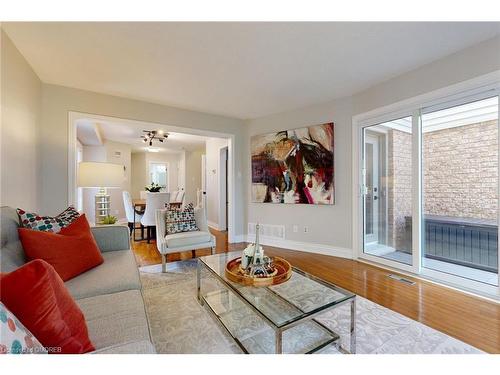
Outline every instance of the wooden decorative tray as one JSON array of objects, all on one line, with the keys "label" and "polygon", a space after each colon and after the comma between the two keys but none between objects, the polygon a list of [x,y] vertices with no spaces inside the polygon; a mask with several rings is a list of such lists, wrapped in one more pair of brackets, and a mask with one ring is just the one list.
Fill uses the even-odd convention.
[{"label": "wooden decorative tray", "polygon": [[261,287],[280,284],[288,280],[291,276],[292,272],[292,268],[289,262],[282,258],[278,257],[274,257],[272,263],[275,269],[275,271],[272,276],[266,277],[252,277],[245,274],[244,273],[241,267],[241,256],[230,261],[226,264],[225,273],[226,277],[231,281],[250,286]]}]

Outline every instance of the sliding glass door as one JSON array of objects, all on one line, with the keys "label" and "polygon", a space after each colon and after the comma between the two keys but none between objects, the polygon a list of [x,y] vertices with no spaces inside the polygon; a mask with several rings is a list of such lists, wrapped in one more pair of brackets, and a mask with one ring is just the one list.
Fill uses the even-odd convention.
[{"label": "sliding glass door", "polygon": [[357,220],[361,242],[360,257],[472,290],[500,296],[498,243],[499,225],[499,127],[498,116],[499,104],[498,89],[494,88],[459,99],[454,97],[449,100],[435,101],[432,105],[409,108],[406,116],[394,116],[392,120],[367,122],[358,126],[359,174],[360,199],[357,205],[361,220]]},{"label": "sliding glass door", "polygon": [[412,117],[406,117],[363,128],[363,188],[364,226],[363,245],[364,253],[374,256],[410,265],[412,264],[412,232],[411,228],[412,218]]},{"label": "sliding glass door", "polygon": [[422,183],[423,190],[422,265],[426,268],[492,285],[498,285],[498,210],[499,168],[498,96],[495,96],[433,111],[428,111],[422,114]]}]

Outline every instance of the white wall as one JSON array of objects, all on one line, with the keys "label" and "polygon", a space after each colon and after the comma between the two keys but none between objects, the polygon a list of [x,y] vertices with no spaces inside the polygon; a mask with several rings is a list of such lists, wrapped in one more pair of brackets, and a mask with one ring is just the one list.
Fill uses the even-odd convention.
[{"label": "white wall", "polygon": [[[244,147],[245,141],[244,121],[227,117],[213,115],[113,96],[48,84],[42,84],[42,119],[40,137],[40,146],[41,206],[46,213],[53,214],[64,209],[68,201],[68,112],[73,111],[169,125],[180,128],[185,128],[188,133],[190,129],[197,129],[208,135],[214,132],[227,134],[235,136],[234,150],[240,150]],[[245,197],[246,186],[243,185],[243,159],[245,155],[237,151],[235,155],[236,176],[235,181],[236,196],[234,200],[236,215],[234,234],[239,235],[244,234],[246,208]]]},{"label": "white wall", "polygon": [[[284,224],[286,228],[286,239],[284,246],[305,243],[319,244],[324,251],[334,254],[352,255],[352,201],[354,189],[351,184],[352,174],[351,146],[352,142],[352,116],[427,92],[495,71],[500,69],[500,38],[497,37],[444,58],[375,86],[352,97],[339,99],[301,109],[247,121],[249,136],[259,134],[334,121],[335,125],[335,173],[336,201],[335,206],[278,205],[251,203],[249,190],[245,191],[248,204],[248,222],[257,222],[271,224]],[[251,182],[250,146],[248,136],[245,151],[246,170],[245,180],[248,187]],[[299,233],[293,233],[293,224],[299,225]],[[304,226],[308,226],[308,233],[303,232]]]},{"label": "white wall", "polygon": [[219,167],[220,153],[220,149],[228,146],[228,140],[219,138],[211,138],[206,141],[206,176],[207,208],[207,219],[210,225],[217,229],[219,228],[220,199],[219,195],[220,183],[220,172]]},{"label": "white wall", "polygon": [[186,182],[185,195],[185,203],[192,203],[196,206],[197,200],[197,190],[201,188],[201,161],[202,157],[205,153],[205,148],[197,150],[186,152],[185,177]]},{"label": "white wall", "polygon": [[30,66],[2,29],[1,34],[1,125],[0,137],[1,141],[1,172],[0,205],[5,205],[23,208],[29,210],[39,211],[40,207],[38,163],[38,134],[41,118],[41,82]]},{"label": "white wall", "polygon": [[[106,162],[110,163],[123,165],[125,168],[125,178],[121,188],[111,188],[107,190],[111,200],[111,215],[115,216],[120,220],[124,220],[126,216],[124,207],[122,194],[123,190],[131,191],[131,145],[109,141],[105,141],[103,146],[83,146],[82,161]],[[94,197],[98,190],[95,188],[83,188],[82,194],[83,204],[83,211],[86,215],[89,221],[94,222],[95,210]],[[122,154],[118,157],[115,156],[115,151],[118,151]]]},{"label": "white wall", "polygon": [[149,166],[151,162],[166,163],[168,164],[168,186],[170,192],[177,190],[181,185],[179,179],[180,171],[185,167],[180,165],[183,162],[181,153],[166,153],[158,152],[160,153],[137,152],[132,154],[132,181],[133,186],[132,193],[133,198],[140,198],[140,191],[144,190],[144,187],[151,184],[149,176]]},{"label": "white wall", "polygon": [[134,152],[131,156],[131,194],[134,199],[140,199],[140,191],[144,190],[144,187],[148,185],[146,167],[146,154],[142,152]]}]

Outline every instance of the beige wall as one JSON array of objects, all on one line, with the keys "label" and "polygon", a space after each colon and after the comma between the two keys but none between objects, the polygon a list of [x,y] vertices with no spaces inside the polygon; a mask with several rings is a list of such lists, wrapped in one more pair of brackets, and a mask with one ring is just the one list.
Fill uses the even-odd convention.
[{"label": "beige wall", "polygon": [[[355,190],[352,186],[352,158],[351,154],[352,132],[352,117],[356,115],[447,86],[500,70],[500,36],[469,48],[377,85],[354,96],[335,100],[296,110],[247,121],[248,127],[247,131],[249,136],[333,121],[335,125],[335,168],[336,202],[335,206],[289,205],[279,205],[251,203],[248,188],[246,192],[246,200],[248,204],[247,221],[274,224],[281,224],[285,225],[287,239],[296,242],[316,243],[340,250],[352,249],[352,200]],[[250,145],[248,136],[244,151],[246,163],[245,185],[250,185]],[[292,229],[294,224],[299,225],[299,232],[295,234]],[[308,226],[308,233],[303,232],[303,226]]]},{"label": "beige wall", "polygon": [[38,136],[41,114],[41,82],[30,66],[13,44],[2,29],[1,34],[1,133],[1,158],[1,178],[0,205],[7,205],[37,211],[41,208],[39,191],[38,154],[39,156]]},{"label": "beige wall", "polygon": [[185,196],[185,202],[190,203],[197,204],[197,190],[201,188],[201,163],[202,157],[205,153],[205,148],[199,150],[191,151],[186,152],[186,156],[185,177],[186,181]]},{"label": "beige wall", "polygon": [[181,161],[181,155],[177,153],[157,153],[137,152],[132,154],[132,176],[133,186],[132,194],[133,198],[140,198],[140,191],[144,191],[145,186],[152,184],[149,178],[149,165],[151,162],[166,163],[168,164],[168,182],[169,192],[178,190],[179,184],[179,170],[184,167],[180,165]]},{"label": "beige wall", "polygon": [[[41,118],[38,135],[38,150],[35,138],[17,139],[20,130],[36,131],[40,109],[38,105],[40,82],[27,63],[2,32],[2,189],[1,196],[2,204],[32,206],[47,214],[55,214],[65,208],[68,202],[68,112],[73,111],[165,124],[181,128],[225,133],[235,135],[235,188],[236,234],[245,234],[247,221],[285,225],[288,239],[351,249],[352,196],[351,137],[352,116],[449,85],[500,69],[500,38],[489,40],[375,86],[355,96],[339,99],[297,110],[247,121],[212,115],[177,108],[48,84],[41,84]],[[332,206],[316,206],[270,205],[249,203],[250,166],[249,135],[334,121],[336,125],[335,158],[336,184],[336,204]],[[308,233],[293,233],[291,229],[294,223],[310,228]],[[14,141],[7,144],[6,135],[18,141],[13,148]],[[26,172],[18,173],[19,168],[5,168],[14,164]]]},{"label": "beige wall", "polygon": [[144,190],[144,187],[148,185],[146,167],[146,157],[145,153],[132,153],[131,158],[131,194],[134,199],[140,199],[140,191]]},{"label": "beige wall", "polygon": [[[111,200],[111,215],[116,216],[120,221],[126,218],[122,194],[123,190],[131,191],[131,147],[130,145],[117,142],[105,141],[103,146],[82,146],[82,161],[87,161],[106,162],[125,166],[125,177],[121,188],[111,188],[107,190]],[[95,204],[94,197],[98,190],[95,188],[83,188],[82,194],[83,206],[83,211],[86,215],[89,221],[93,222],[95,215]],[[118,157],[114,156],[115,151],[118,151],[122,154]]]},{"label": "beige wall", "polygon": [[[219,227],[221,208],[221,202],[219,193],[222,186],[221,175],[219,166],[220,160],[220,149],[228,146],[228,139],[212,138],[206,141],[206,188],[207,196],[206,194],[207,208],[207,218],[210,225],[216,228]],[[236,216],[239,216],[238,212]]]},{"label": "beige wall", "polygon": [[[177,127],[181,129],[198,129],[208,135],[214,132],[235,135],[235,150],[243,149],[244,142],[244,122],[240,120],[226,117],[213,115],[134,100],[47,84],[42,84],[42,120],[40,136],[41,155],[40,166],[42,207],[43,211],[49,214],[56,213],[67,205],[68,185],[68,112],[73,111],[164,124]],[[235,181],[236,196],[234,201],[236,212],[235,234],[243,234],[246,205],[244,199],[245,188],[241,176],[243,169],[243,153],[235,152],[235,162],[237,175]]]}]

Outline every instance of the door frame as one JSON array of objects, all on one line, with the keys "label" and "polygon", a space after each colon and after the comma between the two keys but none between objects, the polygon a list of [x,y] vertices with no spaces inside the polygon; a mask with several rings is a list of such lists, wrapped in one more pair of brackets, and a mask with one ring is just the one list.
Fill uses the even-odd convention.
[{"label": "door frame", "polygon": [[76,121],[80,119],[93,119],[97,121],[109,121],[127,123],[142,129],[158,126],[166,128],[173,132],[211,137],[224,138],[228,140],[228,197],[229,201],[228,224],[228,242],[231,243],[241,242],[236,233],[236,178],[237,174],[235,158],[235,148],[236,136],[233,134],[176,126],[171,125],[124,118],[73,111],[68,111],[67,146],[68,144],[68,167],[67,171],[68,175],[68,189],[67,193],[68,201],[68,205],[76,205],[76,199],[77,175],[76,144],[77,140]]},{"label": "door frame", "polygon": [[[500,256],[498,257],[499,267],[499,285],[495,286],[453,275],[446,274],[422,267],[422,225],[421,221],[422,213],[422,177],[421,132],[420,115],[422,110],[427,111],[468,101],[478,100],[490,94],[500,95],[500,70],[479,77],[452,85],[361,114],[353,116],[352,121],[352,196],[353,218],[352,229],[353,257],[362,261],[384,267],[393,270],[400,270],[411,275],[478,295],[500,302]],[[408,116],[412,116],[412,185],[419,188],[412,190],[412,217],[420,219],[414,219],[412,224],[412,258],[413,262],[411,266],[390,260],[365,254],[363,250],[363,181],[362,170],[363,128]],[[500,223],[500,204],[499,206],[498,222]]]},{"label": "door frame", "polygon": [[[366,178],[367,174],[366,159],[366,144],[368,143],[372,144],[372,172],[373,176],[372,179],[374,181],[372,188],[372,232],[369,242],[376,242],[380,241],[380,226],[381,222],[380,217],[380,176],[379,172],[380,164],[380,140],[378,136],[374,134],[366,134],[365,132],[363,143],[363,171],[364,169],[363,178],[363,185],[366,190]],[[364,199],[363,204],[366,208],[366,199],[367,195],[366,191],[363,195]],[[366,238],[366,220],[364,220],[364,231]],[[375,186],[378,190],[378,194],[375,198]],[[364,243],[369,241],[364,241]]]}]

